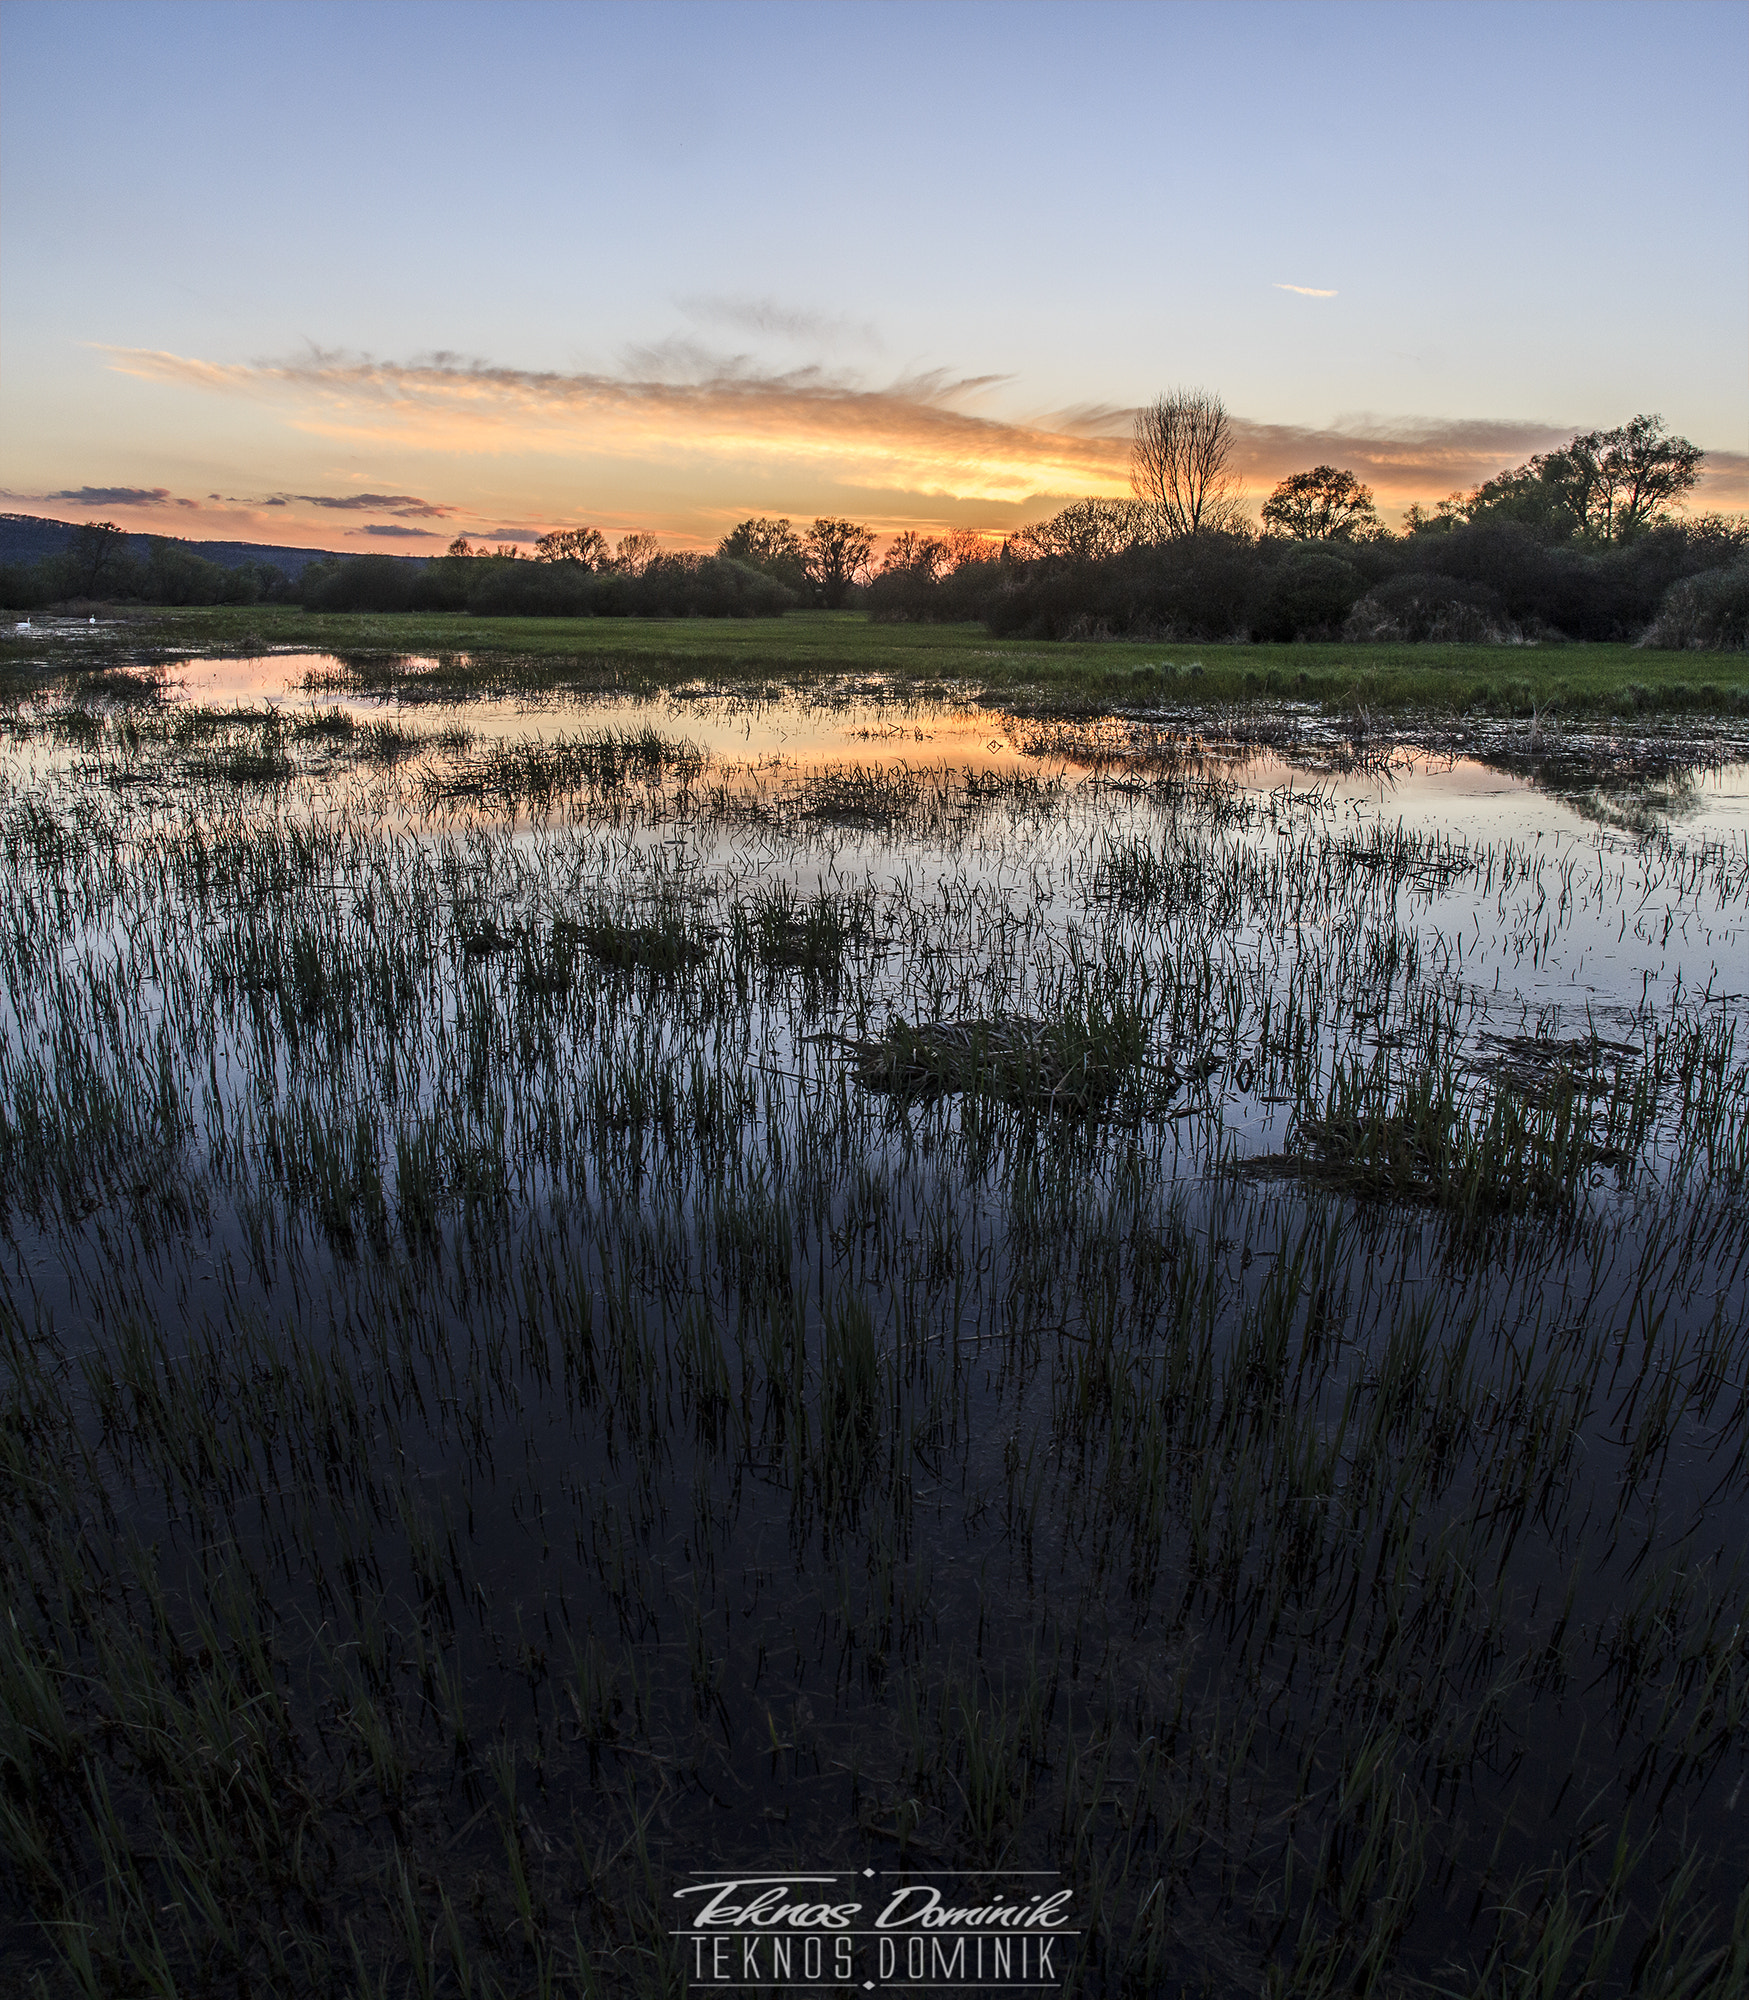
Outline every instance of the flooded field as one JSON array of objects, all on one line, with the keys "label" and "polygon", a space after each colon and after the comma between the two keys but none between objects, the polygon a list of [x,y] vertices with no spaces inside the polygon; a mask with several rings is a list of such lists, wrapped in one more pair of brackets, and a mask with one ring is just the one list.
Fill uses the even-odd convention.
[{"label": "flooded field", "polygon": [[26,1990],[102,1994],[679,1992],[694,1974],[674,1893],[697,1870],[1047,1871],[1074,1895],[1068,1990],[1088,1994],[1740,1994],[1749,1957],[1749,765],[1574,741],[1532,781],[1525,760],[1322,736],[1288,712],[1217,733],[1167,713],[1067,722],[897,696],[873,683],[443,700],[442,673],[287,656],[61,686],[0,716],[0,1190],[4,1231],[0,1692],[1,1963]]}]

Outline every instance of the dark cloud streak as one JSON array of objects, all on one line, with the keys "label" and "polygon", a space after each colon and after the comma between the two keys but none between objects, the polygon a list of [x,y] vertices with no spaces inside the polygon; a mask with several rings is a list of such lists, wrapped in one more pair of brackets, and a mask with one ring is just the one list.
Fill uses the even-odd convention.
[{"label": "dark cloud streak", "polygon": [[277,496],[265,504],[282,505],[290,501],[299,501],[325,510],[387,512],[401,518],[448,518],[456,513],[456,508],[427,501],[416,496],[365,493],[353,495],[331,496],[300,494]]},{"label": "dark cloud streak", "polygon": [[131,487],[99,487],[85,486],[78,489],[69,489],[44,494],[43,499],[50,501],[64,501],[90,507],[143,506],[162,505],[171,499],[170,489],[160,487],[146,489]]}]

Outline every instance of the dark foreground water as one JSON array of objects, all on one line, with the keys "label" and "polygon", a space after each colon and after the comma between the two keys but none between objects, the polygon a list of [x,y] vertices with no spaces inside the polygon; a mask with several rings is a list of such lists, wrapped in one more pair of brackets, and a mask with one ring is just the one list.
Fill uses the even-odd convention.
[{"label": "dark foreground water", "polygon": [[1473,760],[1332,744],[1221,745],[1151,724],[1054,725],[880,695],[382,705],[284,660],[145,706],[20,713],[1,802],[6,1375],[0,1774],[8,1966],[58,1992],[452,1992],[1027,1985],[1081,1992],[1734,1993],[1749,1972],[1746,1579],[1749,776],[1739,764],[1610,789],[1589,762],[1556,793]]}]

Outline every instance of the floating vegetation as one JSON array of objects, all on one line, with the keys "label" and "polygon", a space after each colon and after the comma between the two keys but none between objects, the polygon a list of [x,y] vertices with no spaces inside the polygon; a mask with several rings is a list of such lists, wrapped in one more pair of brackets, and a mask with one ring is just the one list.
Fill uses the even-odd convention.
[{"label": "floating vegetation", "polygon": [[1624,1065],[1638,1063],[1644,1052],[1634,1044],[1610,1040],[1594,1033],[1566,1038],[1543,1034],[1505,1036],[1485,1031],[1477,1037],[1477,1069],[1485,1068],[1531,1101],[1542,1104],[1564,1092],[1591,1095],[1615,1087]]},{"label": "floating vegetation", "polygon": [[663,900],[643,914],[635,916],[603,910],[587,918],[563,935],[576,940],[590,957],[600,965],[619,970],[643,970],[673,978],[705,962],[711,956],[714,934],[702,927],[695,911],[678,900]]},{"label": "floating vegetation", "polygon": [[[812,771],[604,722],[527,744],[481,713],[427,735],[401,717],[91,702],[53,732],[22,716],[0,785],[0,1964],[24,1992],[493,1995],[680,1991],[671,1891],[701,1867],[1055,1870],[1076,1898],[1075,1992],[1738,1998],[1749,1970],[1749,1064],[1743,1049],[1749,846],[1728,829],[1631,840],[1592,826],[1491,833],[1439,796],[1440,831],[1407,824],[1410,776],[1238,774],[1166,738],[1069,770],[926,764]],[[221,777],[230,757],[277,758],[271,780]]]},{"label": "floating vegetation", "polygon": [[1377,1079],[1349,1071],[1337,1076],[1324,1112],[1297,1116],[1285,1154],[1245,1159],[1239,1170],[1257,1179],[1293,1172],[1359,1199],[1429,1203],[1473,1221],[1477,1216],[1550,1214],[1572,1208],[1595,1168],[1629,1166],[1633,1151],[1598,1136],[1598,1124],[1574,1089],[1547,1094],[1532,1108],[1508,1093],[1489,1095],[1479,1112],[1458,1092],[1451,1072],[1429,1069],[1396,1089],[1380,1089]]},{"label": "floating vegetation", "polygon": [[870,1089],[915,1096],[971,1091],[1046,1110],[1081,1113],[1111,1098],[1142,1054],[1143,1038],[1136,1021],[1044,1021],[1022,1017],[987,1020],[942,1021],[913,1025],[896,1018],[878,1038],[836,1038],[851,1053],[857,1080]]},{"label": "floating vegetation", "polygon": [[811,777],[804,793],[803,814],[812,820],[853,827],[887,827],[912,815],[920,785],[928,781],[902,764],[865,769],[855,766],[823,772]]}]

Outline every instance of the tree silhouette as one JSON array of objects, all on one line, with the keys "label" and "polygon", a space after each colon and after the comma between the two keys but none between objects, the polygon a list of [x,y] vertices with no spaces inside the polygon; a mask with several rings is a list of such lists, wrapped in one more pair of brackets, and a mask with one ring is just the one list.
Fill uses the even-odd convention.
[{"label": "tree silhouette", "polygon": [[824,517],[815,519],[803,540],[803,559],[806,573],[827,609],[842,608],[851,586],[866,574],[873,552],[873,537],[867,529],[846,519]]},{"label": "tree silhouette", "polygon": [[803,595],[809,583],[803,544],[787,518],[752,517],[738,524],[718,545],[718,555],[740,562],[768,574]]},{"label": "tree silhouette", "polygon": [[554,530],[538,538],[535,545],[535,560],[546,562],[573,562],[594,570],[605,567],[610,559],[608,543],[602,532],[592,526],[562,530]]},{"label": "tree silhouette", "polygon": [[1137,413],[1132,445],[1131,482],[1136,499],[1147,509],[1155,539],[1166,540],[1235,527],[1242,518],[1242,496],[1230,463],[1235,440],[1234,426],[1219,396],[1197,389],[1172,391]]},{"label": "tree silhouette", "polygon": [[1371,489],[1360,483],[1350,471],[1324,465],[1292,475],[1278,484],[1261,510],[1265,529],[1297,540],[1350,540],[1380,527]]}]

